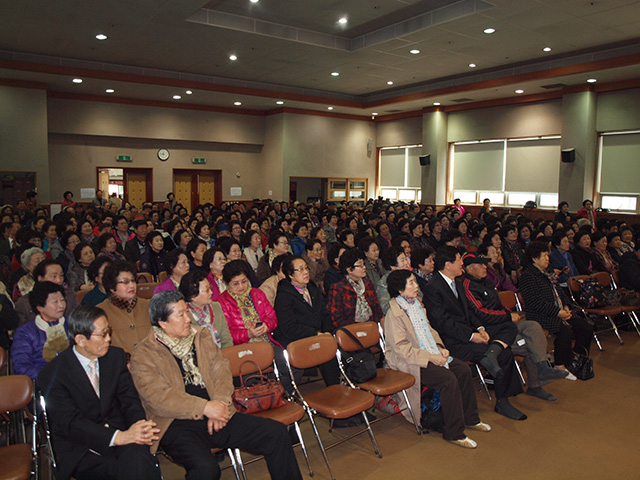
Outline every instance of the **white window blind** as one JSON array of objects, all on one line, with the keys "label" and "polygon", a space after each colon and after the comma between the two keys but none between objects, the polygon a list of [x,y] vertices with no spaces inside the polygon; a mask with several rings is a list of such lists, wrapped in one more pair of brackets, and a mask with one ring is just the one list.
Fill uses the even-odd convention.
[{"label": "white window blind", "polygon": [[553,193],[558,192],[559,176],[559,168],[561,152],[560,138],[555,139],[543,139],[512,141],[507,142],[507,151],[505,190],[512,192],[548,192]]},{"label": "white window blind", "polygon": [[395,148],[393,149],[382,149],[380,152],[381,157],[380,162],[380,185],[385,186],[405,187],[405,148]]},{"label": "white window blind", "polygon": [[503,190],[504,162],[504,141],[468,144],[456,144],[454,151],[454,190]]},{"label": "white window blind", "polygon": [[608,135],[602,136],[602,156],[600,186],[599,191],[609,193],[635,193],[639,192],[638,178],[640,180],[640,133],[634,133],[630,134]]}]

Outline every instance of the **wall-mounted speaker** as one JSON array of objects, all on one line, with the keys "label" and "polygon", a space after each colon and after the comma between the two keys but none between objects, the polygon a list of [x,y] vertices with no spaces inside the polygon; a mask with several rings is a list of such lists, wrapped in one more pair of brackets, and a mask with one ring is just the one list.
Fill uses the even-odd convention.
[{"label": "wall-mounted speaker", "polygon": [[561,159],[563,163],[574,163],[575,161],[575,148],[568,148],[570,149],[565,149],[561,150]]},{"label": "wall-mounted speaker", "polygon": [[428,155],[420,156],[419,157],[420,165],[422,166],[426,166],[430,165],[430,154],[426,154]]},{"label": "wall-mounted speaker", "polygon": [[372,151],[373,143],[373,139],[371,138],[369,138],[367,142],[367,152],[371,153],[370,152]]}]

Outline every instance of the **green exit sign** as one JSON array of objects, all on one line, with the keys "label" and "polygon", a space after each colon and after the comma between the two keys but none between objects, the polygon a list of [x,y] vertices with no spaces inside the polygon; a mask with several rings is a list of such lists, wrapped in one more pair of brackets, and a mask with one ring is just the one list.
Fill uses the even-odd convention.
[{"label": "green exit sign", "polygon": [[132,161],[132,156],[128,155],[117,155],[116,158],[117,161],[130,162]]},{"label": "green exit sign", "polygon": [[192,159],[192,163],[197,164],[202,164],[206,163],[206,162],[205,158],[199,158],[195,157],[193,158]]}]

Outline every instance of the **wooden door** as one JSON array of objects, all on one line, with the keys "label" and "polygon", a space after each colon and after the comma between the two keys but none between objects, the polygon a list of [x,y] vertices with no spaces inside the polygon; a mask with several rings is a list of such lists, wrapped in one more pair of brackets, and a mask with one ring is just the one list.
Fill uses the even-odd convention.
[{"label": "wooden door", "polygon": [[98,189],[103,192],[103,198],[106,199],[109,197],[109,169],[100,169],[98,177]]},{"label": "wooden door", "polygon": [[188,212],[192,212],[192,174],[187,171],[180,171],[174,170],[173,180],[174,179],[173,191],[177,202],[181,204],[186,208]]},{"label": "wooden door", "polygon": [[132,171],[134,172],[125,171],[125,197],[130,204],[141,210],[143,203],[147,201],[147,174],[143,171]]},{"label": "wooden door", "polygon": [[215,203],[215,186],[216,180],[214,172],[209,171],[207,172],[202,172],[198,174],[198,203],[203,204],[208,202]]}]

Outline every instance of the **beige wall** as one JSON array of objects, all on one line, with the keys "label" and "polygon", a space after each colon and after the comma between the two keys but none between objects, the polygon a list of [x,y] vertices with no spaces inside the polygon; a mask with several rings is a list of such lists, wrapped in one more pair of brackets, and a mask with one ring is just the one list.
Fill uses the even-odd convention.
[{"label": "beige wall", "polygon": [[408,145],[414,145],[422,143],[422,131],[423,123],[422,115],[418,117],[385,122],[375,122],[376,127],[377,147],[384,147]]},{"label": "beige wall", "polygon": [[43,203],[50,202],[49,179],[49,166],[47,146],[47,108],[46,91],[37,89],[31,89],[0,86],[0,146],[2,146],[2,159],[0,163],[0,170],[7,171],[37,171],[38,202]]},{"label": "beige wall", "polygon": [[284,141],[283,142],[284,130],[284,114],[273,115],[267,116],[265,120],[265,143],[262,151],[260,177],[256,197],[261,198],[271,198],[275,200],[288,200],[288,196],[284,197],[283,177],[282,173],[283,169]]},{"label": "beige wall", "polygon": [[597,132],[606,132],[610,131],[640,129],[640,89],[633,89],[624,91],[604,93],[598,95],[597,101],[596,128]]}]

